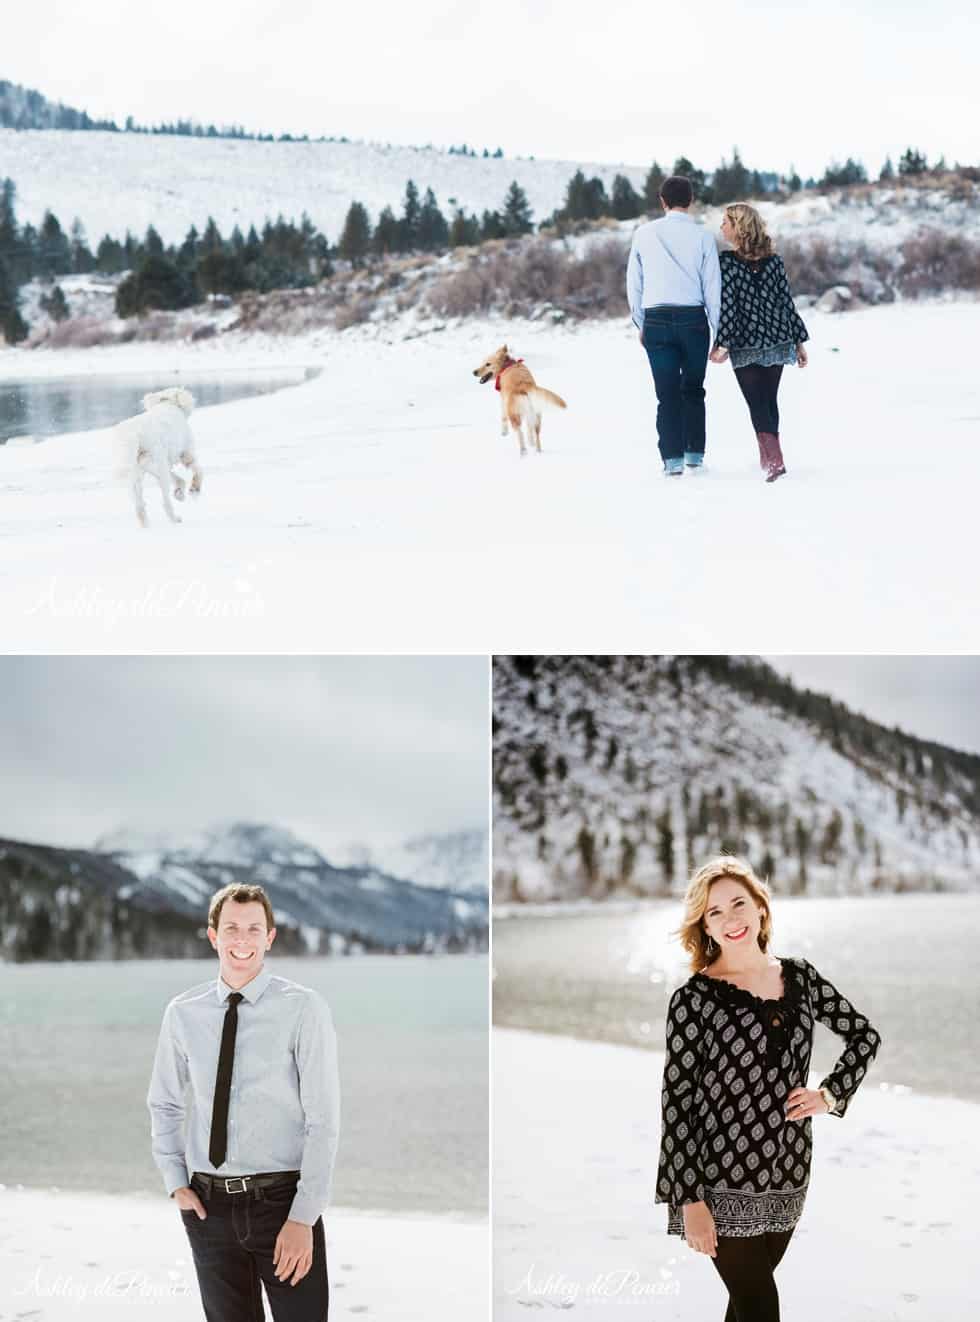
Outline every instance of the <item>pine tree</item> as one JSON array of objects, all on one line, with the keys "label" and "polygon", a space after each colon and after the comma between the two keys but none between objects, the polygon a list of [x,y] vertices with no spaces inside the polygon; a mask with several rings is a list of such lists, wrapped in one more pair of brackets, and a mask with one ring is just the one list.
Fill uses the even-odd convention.
[{"label": "pine tree", "polygon": [[507,236],[516,236],[530,233],[533,228],[533,215],[525,192],[514,179],[511,184],[505,199],[502,219]]},{"label": "pine tree", "polygon": [[77,274],[85,274],[90,272],[94,269],[95,259],[87,244],[84,228],[79,218],[74,219],[71,230],[71,253],[72,271]]},{"label": "pine tree", "polygon": [[151,224],[147,229],[143,242],[143,251],[146,256],[155,257],[164,257],[164,245],[161,236]]},{"label": "pine tree", "polygon": [[56,322],[61,322],[69,317],[70,311],[63,291],[60,285],[55,284],[49,292],[42,295],[39,301],[40,308]]},{"label": "pine tree", "polygon": [[418,246],[424,251],[435,251],[444,250],[448,245],[448,225],[439,207],[432,188],[427,188],[419,213],[418,226]]},{"label": "pine tree", "polygon": [[906,177],[919,176],[927,171],[927,162],[924,154],[909,147],[900,158],[898,170],[900,176]]},{"label": "pine tree", "polygon": [[893,180],[895,176],[895,170],[890,156],[888,156],[881,168],[879,179],[880,182],[888,182]]},{"label": "pine tree", "polygon": [[637,192],[629,179],[618,173],[613,180],[611,199],[611,207],[613,216],[620,220],[627,220],[635,218],[643,213],[644,205],[643,200]]},{"label": "pine tree", "polygon": [[372,244],[373,251],[380,257],[401,251],[402,232],[401,227],[390,206],[386,206],[380,213],[373,237]]},{"label": "pine tree", "polygon": [[70,241],[64,233],[56,216],[48,210],[44,216],[39,237],[38,266],[41,276],[51,277],[70,273],[72,260]]},{"label": "pine tree", "polygon": [[192,281],[175,263],[164,256],[145,255],[140,262],[138,268],[123,280],[117,288],[115,303],[117,315],[123,318],[141,314],[151,309],[172,310],[189,306],[196,301],[196,292]]},{"label": "pine tree", "polygon": [[463,246],[474,246],[480,242],[480,223],[476,216],[466,216],[462,209],[457,208],[450,225],[449,238],[449,244],[451,248]]},{"label": "pine tree", "polygon": [[343,259],[351,262],[354,267],[362,266],[370,248],[371,238],[371,228],[367,210],[362,203],[355,201],[350,205],[338,245],[339,254]]},{"label": "pine tree", "polygon": [[482,216],[480,236],[483,240],[501,239],[507,236],[504,228],[503,219],[498,211],[492,211],[484,210]]},{"label": "pine tree", "polygon": [[791,164],[791,172],[786,182],[787,188],[791,193],[795,193],[801,190],[802,184],[800,177]]},{"label": "pine tree", "polygon": [[419,243],[419,221],[421,209],[418,190],[414,182],[410,179],[407,184],[403,205],[403,212],[400,223],[401,233],[401,250],[406,252],[416,249]]},{"label": "pine tree", "polygon": [[646,177],[644,185],[644,198],[647,211],[660,211],[659,191],[666,177],[658,162],[654,160]]},{"label": "pine tree", "polygon": [[0,332],[8,345],[12,345],[21,341],[29,334],[29,329],[20,312],[18,290],[2,255],[0,255]]}]

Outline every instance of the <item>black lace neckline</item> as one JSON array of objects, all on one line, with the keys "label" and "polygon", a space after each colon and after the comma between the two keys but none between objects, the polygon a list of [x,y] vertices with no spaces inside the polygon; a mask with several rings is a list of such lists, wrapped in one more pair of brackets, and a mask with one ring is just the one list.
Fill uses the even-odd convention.
[{"label": "black lace neckline", "polygon": [[788,958],[779,957],[783,981],[783,993],[779,998],[759,997],[746,989],[737,986],[725,978],[712,976],[702,971],[692,975],[691,981],[697,981],[716,991],[720,998],[736,1005],[747,1005],[762,1009],[767,1006],[782,1006],[796,1001],[798,989],[796,981],[797,969],[794,961]]}]

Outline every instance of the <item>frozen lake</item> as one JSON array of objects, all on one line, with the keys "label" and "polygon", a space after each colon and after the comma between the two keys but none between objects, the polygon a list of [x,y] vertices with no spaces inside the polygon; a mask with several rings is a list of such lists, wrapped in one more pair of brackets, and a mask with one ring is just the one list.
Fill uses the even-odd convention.
[{"label": "frozen lake", "polygon": [[158,372],[0,380],[0,445],[17,436],[31,436],[36,440],[61,435],[105,428],[142,411],[141,400],[145,393],[179,385],[192,391],[198,408],[277,391],[317,376],[318,368],[290,369],[280,371],[227,373],[219,375],[200,375]]},{"label": "frozen lake", "polygon": [[[815,898],[775,897],[773,953],[805,957],[872,1021],[884,1039],[875,1064],[875,1080],[907,1086],[919,1092],[980,1101],[980,1055],[977,1051],[976,1006],[980,1000],[980,978],[974,953],[980,929],[980,895],[912,894],[890,897]],[[681,922],[681,901],[652,901],[632,913],[615,912],[497,919],[493,920],[494,1023],[662,1050],[668,994],[690,975],[681,962],[681,949],[669,933]],[[814,1046],[814,1069],[829,1068],[841,1050],[841,1040],[818,1024]]]},{"label": "frozen lake", "polygon": [[[350,959],[268,959],[269,969],[321,992],[330,1004],[337,1029],[342,1093],[341,1135],[333,1191],[333,1203],[347,1208],[486,1215],[488,1192],[488,1001],[486,956],[442,958],[364,956]],[[6,1066],[0,1075],[0,1167],[5,1185],[163,1194],[163,1184],[151,1156],[146,1095],[163,1009],[173,995],[217,975],[217,960],[0,965],[0,1050]]]}]

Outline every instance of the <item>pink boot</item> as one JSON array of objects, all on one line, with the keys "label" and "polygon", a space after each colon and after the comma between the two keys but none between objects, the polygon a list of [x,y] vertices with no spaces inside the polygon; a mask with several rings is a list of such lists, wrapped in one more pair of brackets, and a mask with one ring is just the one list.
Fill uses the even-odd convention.
[{"label": "pink boot", "polygon": [[757,436],[759,445],[761,466],[766,474],[766,481],[770,483],[786,473],[778,434],[759,432]]}]

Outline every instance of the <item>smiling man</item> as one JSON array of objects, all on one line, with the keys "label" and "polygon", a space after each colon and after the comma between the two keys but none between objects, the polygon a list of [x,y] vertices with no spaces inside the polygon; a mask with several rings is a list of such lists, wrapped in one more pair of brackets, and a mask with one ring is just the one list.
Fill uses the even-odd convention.
[{"label": "smiling man", "polygon": [[327,1205],[339,1131],[339,1086],[335,1037],[330,1010],[318,993],[266,970],[263,959],[277,936],[270,901],[260,886],[232,884],[217,892],[210,903],[208,937],[219,958],[219,976],[176,996],[165,1009],[147,1101],[152,1116],[152,1152],[168,1192],[176,1201],[191,1245],[207,1322],[237,1322],[264,1317],[260,1282],[265,1285],[275,1322],[324,1322],[328,1314],[328,1282],[322,1209]]}]

